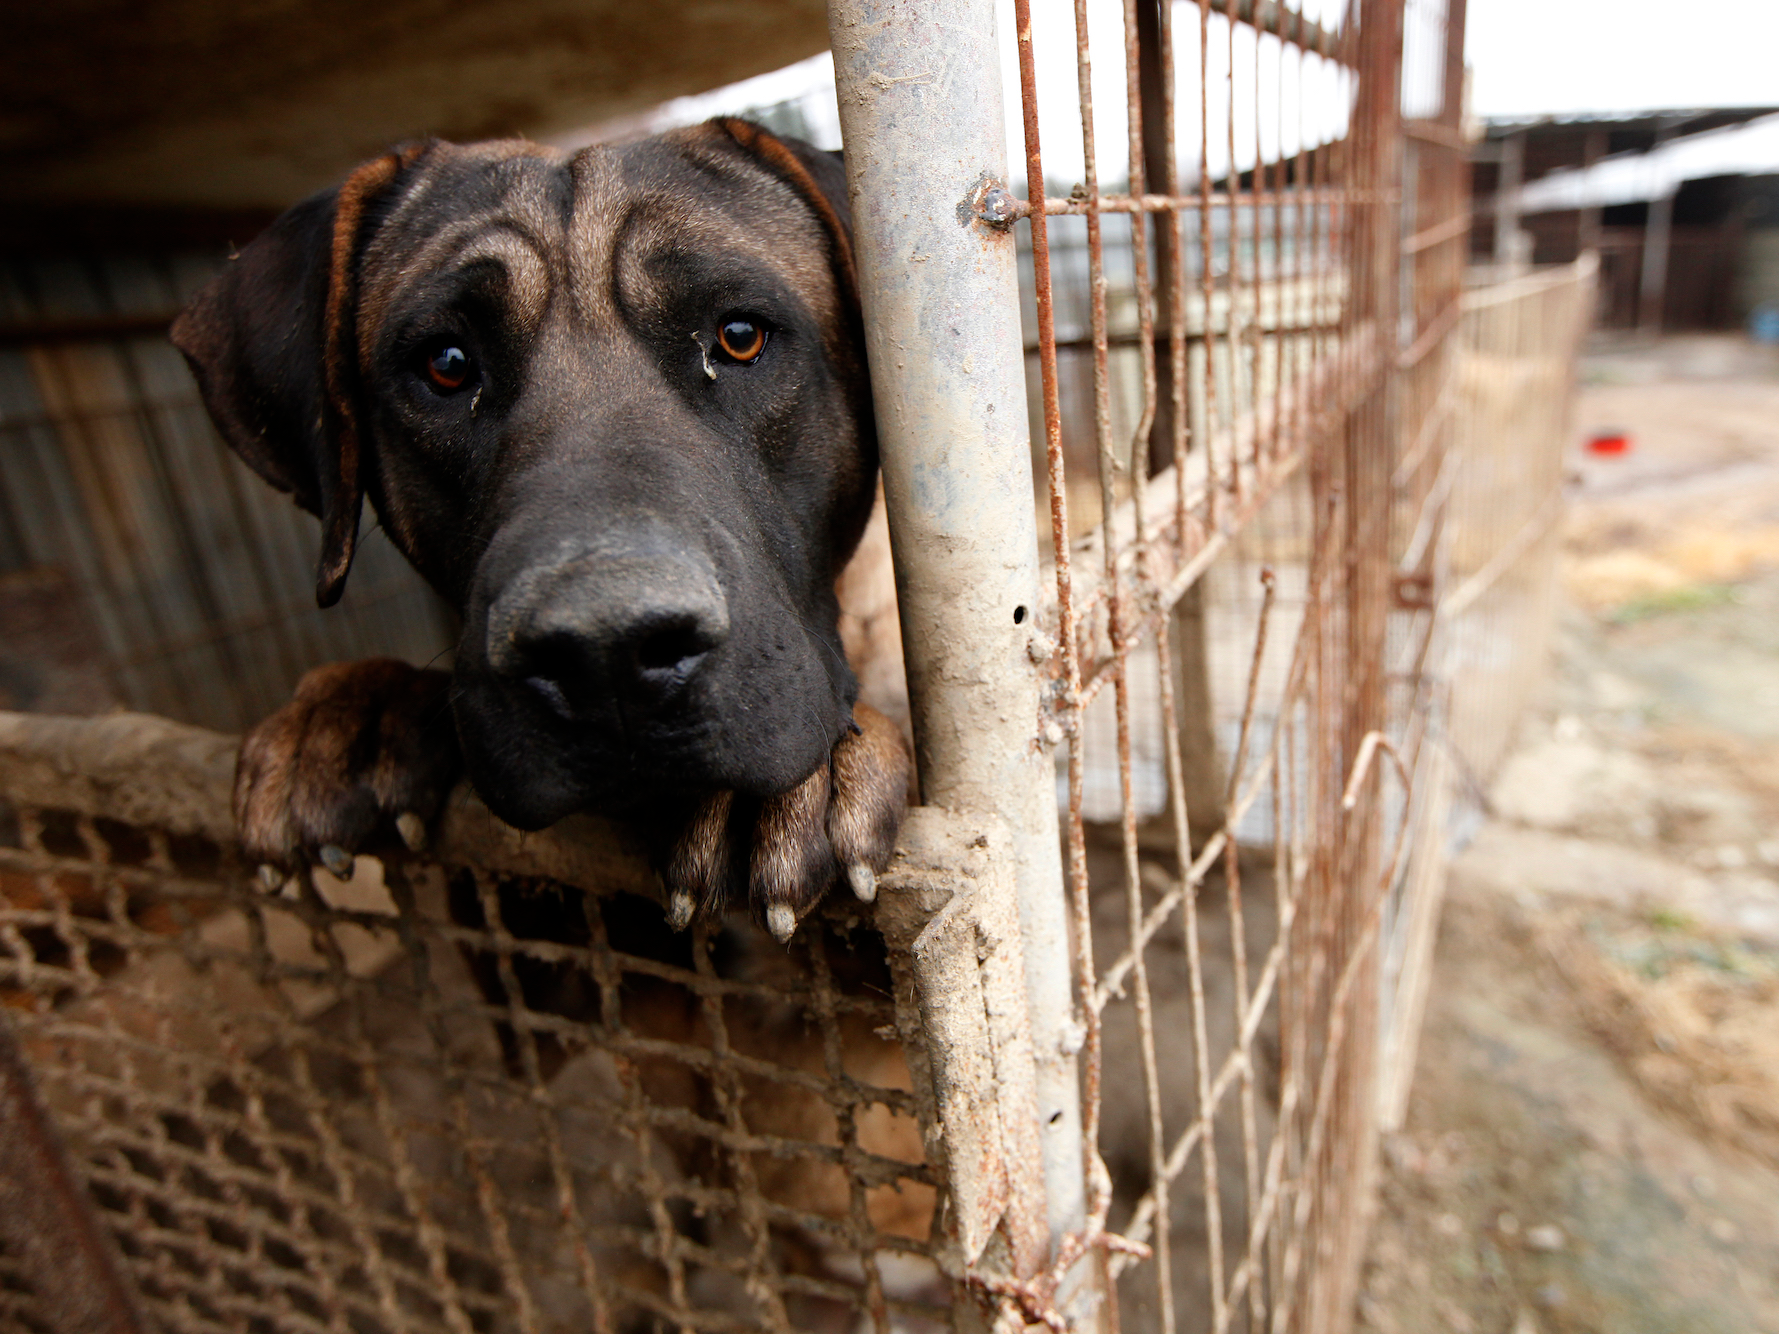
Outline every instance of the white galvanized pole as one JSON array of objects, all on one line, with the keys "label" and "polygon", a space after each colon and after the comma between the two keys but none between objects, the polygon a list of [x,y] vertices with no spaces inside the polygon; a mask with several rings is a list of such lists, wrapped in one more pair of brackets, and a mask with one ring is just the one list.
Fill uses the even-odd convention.
[{"label": "white galvanized pole", "polygon": [[1497,266],[1505,266],[1516,261],[1521,212],[1520,193],[1522,189],[1525,131],[1517,131],[1507,135],[1500,147],[1499,172],[1494,211],[1494,261]]},{"label": "white galvanized pole", "polygon": [[994,0],[830,0],[829,14],[859,271],[924,803],[996,815],[1012,828],[1051,1242],[1084,1223],[1084,1181],[1068,939],[1053,757],[1039,739],[1043,675],[1032,648],[1039,568],[1011,200],[1004,187],[1008,162]]},{"label": "white galvanized pole", "polygon": [[[1641,258],[1638,327],[1641,334],[1654,338],[1661,333],[1664,321],[1665,292],[1670,256],[1672,217],[1677,185],[1668,185],[1660,196],[1649,201]],[[1650,154],[1657,154],[1671,137],[1674,122],[1663,121],[1658,126]]]}]

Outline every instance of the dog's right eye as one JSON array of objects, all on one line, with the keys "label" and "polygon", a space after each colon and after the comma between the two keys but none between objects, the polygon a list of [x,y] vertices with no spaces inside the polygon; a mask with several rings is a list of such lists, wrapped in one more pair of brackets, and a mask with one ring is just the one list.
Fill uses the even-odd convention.
[{"label": "dog's right eye", "polygon": [[743,365],[750,364],[760,356],[766,344],[767,334],[764,327],[745,317],[733,317],[723,323],[718,330],[718,342],[723,352],[735,361]]},{"label": "dog's right eye", "polygon": [[473,362],[463,348],[454,343],[445,342],[430,346],[423,355],[424,373],[433,387],[440,393],[452,393],[465,387],[473,373]]}]

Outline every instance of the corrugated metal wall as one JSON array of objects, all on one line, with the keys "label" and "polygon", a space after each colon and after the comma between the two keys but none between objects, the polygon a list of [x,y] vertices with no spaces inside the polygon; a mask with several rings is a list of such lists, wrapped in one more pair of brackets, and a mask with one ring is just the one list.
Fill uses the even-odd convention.
[{"label": "corrugated metal wall", "polygon": [[[116,699],[125,705],[214,728],[238,731],[281,704],[303,670],[323,662],[378,653],[430,662],[452,642],[449,612],[378,531],[367,535],[341,605],[322,613],[313,602],[319,524],[257,478],[227,450],[213,431],[183,360],[158,329],[221,261],[220,255],[12,259],[0,269],[0,571],[52,566],[66,572],[81,596],[68,616],[92,622]],[[9,650],[0,624],[0,655]]]}]

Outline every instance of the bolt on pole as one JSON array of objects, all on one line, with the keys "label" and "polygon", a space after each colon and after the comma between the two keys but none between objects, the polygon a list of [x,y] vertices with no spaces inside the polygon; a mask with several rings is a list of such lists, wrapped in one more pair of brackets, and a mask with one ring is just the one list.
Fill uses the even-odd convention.
[{"label": "bolt on pole", "polygon": [[994,0],[830,0],[829,16],[879,438],[924,802],[999,817],[1012,829],[1051,1242],[1084,1226],[1085,1200],[1074,1010],[1053,756],[1038,738],[1046,651],[1033,643],[1040,579],[1013,219]]}]

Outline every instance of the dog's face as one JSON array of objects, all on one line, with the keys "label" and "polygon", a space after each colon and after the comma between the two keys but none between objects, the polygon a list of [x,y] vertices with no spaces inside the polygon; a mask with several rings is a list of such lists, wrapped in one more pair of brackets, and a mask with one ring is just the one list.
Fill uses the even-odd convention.
[{"label": "dog's face", "polygon": [[817,769],[848,724],[856,688],[841,651],[832,585],[868,518],[876,461],[838,162],[736,122],[720,122],[626,146],[565,155],[524,143],[433,145],[368,165],[339,189],[292,209],[201,295],[174,330],[224,434],[246,460],[323,518],[320,598],[338,597],[366,492],[394,542],[464,617],[452,694],[471,779],[496,813],[520,827],[537,828],[581,807],[622,808],[672,790],[785,791]]}]

